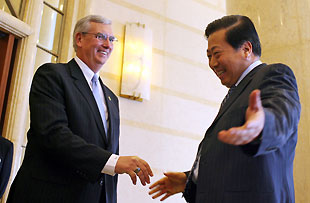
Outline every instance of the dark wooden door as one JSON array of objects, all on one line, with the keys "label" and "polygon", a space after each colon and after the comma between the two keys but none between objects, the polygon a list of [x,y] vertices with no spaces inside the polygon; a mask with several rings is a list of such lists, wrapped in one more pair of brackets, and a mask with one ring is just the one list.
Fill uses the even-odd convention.
[{"label": "dark wooden door", "polygon": [[0,31],[0,117],[0,134],[3,134],[1,133],[3,126],[4,118],[7,95],[6,94],[8,87],[9,76],[11,64],[11,59],[13,51],[15,36],[11,34],[3,33],[5,32]]}]

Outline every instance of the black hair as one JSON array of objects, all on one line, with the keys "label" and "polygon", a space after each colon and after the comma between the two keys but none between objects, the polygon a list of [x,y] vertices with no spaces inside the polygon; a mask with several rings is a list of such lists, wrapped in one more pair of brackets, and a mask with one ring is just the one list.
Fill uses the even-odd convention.
[{"label": "black hair", "polygon": [[252,50],[255,56],[261,56],[261,46],[259,38],[257,32],[253,23],[247,16],[235,15],[228,15],[230,16],[225,16],[212,22],[206,27],[205,34],[206,38],[208,39],[211,34],[222,29],[227,29],[226,36],[226,41],[235,49],[237,49],[241,47],[244,43],[244,42],[249,41],[252,45]]}]

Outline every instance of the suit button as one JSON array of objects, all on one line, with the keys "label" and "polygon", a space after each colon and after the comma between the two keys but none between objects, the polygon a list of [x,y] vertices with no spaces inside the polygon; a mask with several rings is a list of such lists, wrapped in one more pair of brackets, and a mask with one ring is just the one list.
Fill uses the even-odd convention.
[{"label": "suit button", "polygon": [[100,180],[100,184],[99,182],[100,186],[103,186],[103,180]]}]

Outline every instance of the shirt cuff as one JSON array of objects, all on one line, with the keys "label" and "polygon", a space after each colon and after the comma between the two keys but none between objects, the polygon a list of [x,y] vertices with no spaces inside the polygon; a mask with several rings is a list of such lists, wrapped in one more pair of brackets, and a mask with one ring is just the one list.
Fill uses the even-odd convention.
[{"label": "shirt cuff", "polygon": [[115,174],[115,167],[117,162],[119,158],[119,156],[115,154],[112,154],[105,165],[101,172],[109,175],[114,176]]}]

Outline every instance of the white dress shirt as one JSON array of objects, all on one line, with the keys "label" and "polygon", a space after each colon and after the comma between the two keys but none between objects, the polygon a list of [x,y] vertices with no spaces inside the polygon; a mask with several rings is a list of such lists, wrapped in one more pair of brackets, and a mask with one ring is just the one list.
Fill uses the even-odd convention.
[{"label": "white dress shirt", "polygon": [[[94,74],[97,74],[99,77],[99,72],[95,73],[81,60],[76,56],[74,58],[81,70],[91,90],[92,88],[92,83],[91,79],[93,78]],[[101,172],[109,175],[114,176],[115,174],[115,167],[117,162],[119,158],[119,156],[115,154],[112,154],[105,165]],[[104,96],[103,91],[100,91],[100,97],[104,104],[104,108],[105,114],[107,121],[107,126],[109,126],[109,122],[108,115],[107,107],[106,105]],[[98,84],[101,90],[102,90],[102,88],[100,82]]]}]

